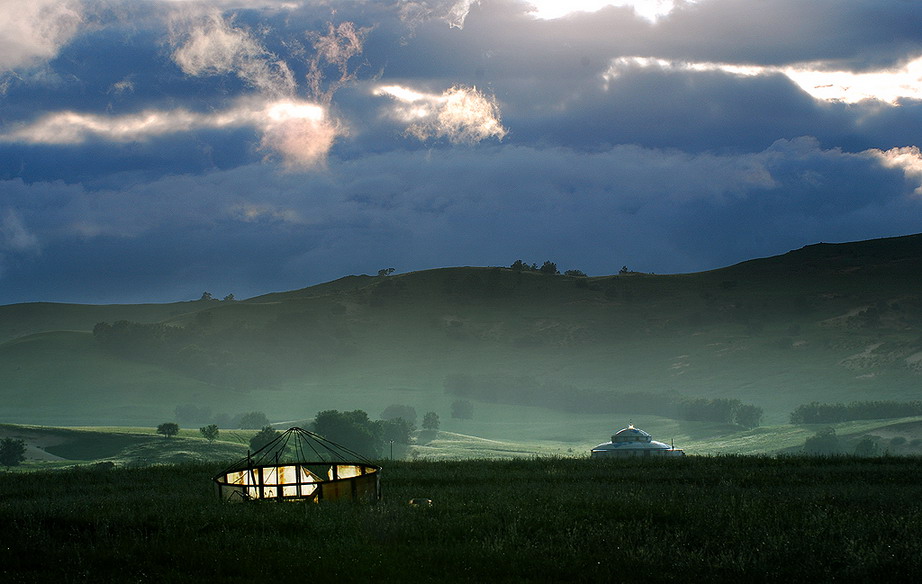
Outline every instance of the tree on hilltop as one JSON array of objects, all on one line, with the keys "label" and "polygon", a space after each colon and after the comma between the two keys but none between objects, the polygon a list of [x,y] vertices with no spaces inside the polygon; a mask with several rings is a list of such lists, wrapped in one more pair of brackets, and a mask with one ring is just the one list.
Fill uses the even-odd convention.
[{"label": "tree on hilltop", "polygon": [[538,270],[543,274],[555,275],[559,273],[556,263],[548,260],[544,262],[542,266]]}]

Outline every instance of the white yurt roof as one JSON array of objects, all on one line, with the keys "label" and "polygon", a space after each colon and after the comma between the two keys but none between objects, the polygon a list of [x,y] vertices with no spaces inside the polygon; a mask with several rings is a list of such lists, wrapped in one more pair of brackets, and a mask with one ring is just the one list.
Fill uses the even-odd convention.
[{"label": "white yurt roof", "polygon": [[642,430],[636,428],[632,425],[630,425],[626,428],[624,428],[615,433],[612,437],[612,442],[648,442],[652,441],[652,436],[648,433]]},{"label": "white yurt roof", "polygon": [[640,450],[673,450],[670,445],[660,442],[652,440],[652,435],[631,425],[626,428],[621,429],[612,436],[612,441],[606,443],[600,444],[592,449],[594,451],[617,451]]}]

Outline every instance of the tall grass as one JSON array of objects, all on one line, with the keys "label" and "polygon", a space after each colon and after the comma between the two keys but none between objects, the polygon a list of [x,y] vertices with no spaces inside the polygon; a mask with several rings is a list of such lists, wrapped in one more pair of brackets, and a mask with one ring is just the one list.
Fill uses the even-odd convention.
[{"label": "tall grass", "polygon": [[[0,475],[0,581],[114,582],[251,581],[254,577],[391,581],[719,581],[743,577],[757,581],[817,581],[892,578],[903,582],[922,568],[922,466],[917,459],[690,457],[684,460],[605,461],[552,458],[499,461],[386,462],[382,477],[384,499],[376,505],[275,503],[225,504],[215,499],[210,478],[220,467],[200,464],[103,471],[87,469]],[[407,505],[412,497],[432,498],[431,508]]]}]

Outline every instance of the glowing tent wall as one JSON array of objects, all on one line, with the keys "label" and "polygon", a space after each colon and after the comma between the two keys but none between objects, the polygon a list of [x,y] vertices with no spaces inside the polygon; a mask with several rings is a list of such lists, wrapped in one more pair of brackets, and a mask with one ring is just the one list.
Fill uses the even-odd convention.
[{"label": "glowing tent wall", "polygon": [[374,501],[380,499],[380,466],[347,463],[343,464],[330,464],[327,471],[328,478],[323,478],[302,464],[260,465],[241,470],[228,471],[214,478],[221,498],[227,500],[255,500],[259,499],[333,501],[347,500],[356,501]]}]

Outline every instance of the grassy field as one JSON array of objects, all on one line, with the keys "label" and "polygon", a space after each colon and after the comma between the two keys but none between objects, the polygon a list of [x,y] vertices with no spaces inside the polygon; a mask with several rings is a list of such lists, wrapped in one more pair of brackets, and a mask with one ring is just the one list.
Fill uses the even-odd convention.
[{"label": "grassy field", "polygon": [[[23,439],[27,446],[27,460],[12,473],[106,463],[122,467],[132,467],[243,458],[254,430],[221,430],[219,440],[208,442],[193,428],[181,429],[178,436],[169,438],[156,434],[154,427],[99,427],[69,428],[0,424],[0,438]],[[579,424],[565,419],[549,420],[539,413],[527,421],[503,420],[504,408],[496,408],[479,420],[452,420],[453,430],[418,431],[411,445],[394,445],[393,457],[398,460],[444,461],[478,459],[505,459],[547,457],[585,457],[595,445],[608,441],[611,434],[627,424],[615,424],[606,416],[585,416]],[[897,456],[922,456],[922,417],[857,421],[828,425],[774,425],[745,430],[725,424],[685,422],[650,416],[640,416],[631,421],[661,441],[671,442],[691,455],[800,455],[806,439],[828,426],[835,429],[844,453],[853,453],[858,442],[868,436],[876,441],[879,453]],[[295,424],[278,424],[276,428],[285,429]],[[390,447],[386,446],[383,456],[391,457]],[[307,426],[307,419],[296,423]]]},{"label": "grassy field", "polygon": [[[569,582],[782,581],[911,581],[922,567],[922,466],[916,458],[828,459],[719,456],[666,460],[601,461],[578,458],[543,457],[512,460],[383,462],[383,501],[374,505],[277,503],[227,504],[215,499],[210,477],[222,467],[217,463],[169,465],[126,469],[85,468],[0,475],[0,579],[4,582],[174,582],[203,581],[246,582],[268,578],[392,582],[565,581]],[[431,498],[432,507],[412,507],[406,503],[413,497]]]}]

